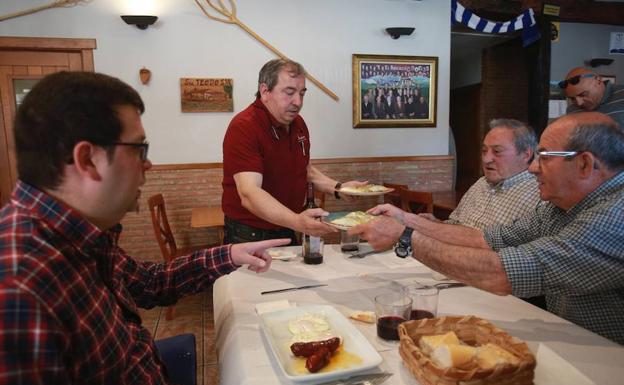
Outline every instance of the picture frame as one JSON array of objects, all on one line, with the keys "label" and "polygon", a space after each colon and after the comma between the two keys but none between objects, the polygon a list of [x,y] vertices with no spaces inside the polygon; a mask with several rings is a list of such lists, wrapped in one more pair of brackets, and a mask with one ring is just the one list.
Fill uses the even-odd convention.
[{"label": "picture frame", "polygon": [[437,99],[438,57],[360,54],[352,54],[353,82],[353,128],[436,127]]},{"label": "picture frame", "polygon": [[227,78],[180,78],[181,112],[233,112],[233,79]]}]

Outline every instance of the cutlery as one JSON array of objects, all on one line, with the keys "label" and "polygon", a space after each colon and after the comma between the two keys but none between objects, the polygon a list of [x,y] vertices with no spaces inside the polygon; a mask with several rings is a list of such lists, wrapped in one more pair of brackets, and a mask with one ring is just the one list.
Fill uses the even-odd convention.
[{"label": "cutlery", "polygon": [[370,251],[358,253],[353,254],[348,257],[349,258],[363,258],[371,254],[377,253],[378,252],[374,250],[370,250]]},{"label": "cutlery", "polygon": [[382,383],[392,376],[394,374],[386,372],[377,373],[361,375],[352,377],[345,379],[332,381],[319,384],[317,385],[378,385]]},{"label": "cutlery", "polygon": [[327,284],[311,284],[313,285],[308,285],[289,288],[281,289],[274,290],[264,291],[260,293],[261,295],[277,293],[291,291],[296,290],[313,288],[318,287],[327,286]]},{"label": "cutlery", "polygon": [[448,282],[444,283],[439,283],[432,285],[435,287],[439,289],[440,290],[450,288],[459,287],[463,287],[467,286],[466,284],[458,282]]}]

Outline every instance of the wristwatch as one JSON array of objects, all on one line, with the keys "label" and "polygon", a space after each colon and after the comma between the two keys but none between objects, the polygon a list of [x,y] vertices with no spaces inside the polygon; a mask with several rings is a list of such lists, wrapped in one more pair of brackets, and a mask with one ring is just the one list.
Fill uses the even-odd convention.
[{"label": "wristwatch", "polygon": [[411,245],[411,236],[414,230],[409,227],[405,227],[405,229],[401,235],[397,243],[394,248],[395,253],[398,257],[402,258],[406,258],[407,256],[411,254],[412,250]]},{"label": "wristwatch", "polygon": [[338,190],[341,188],[342,184],[341,182],[337,182],[334,188],[334,195],[336,199],[341,199]]}]

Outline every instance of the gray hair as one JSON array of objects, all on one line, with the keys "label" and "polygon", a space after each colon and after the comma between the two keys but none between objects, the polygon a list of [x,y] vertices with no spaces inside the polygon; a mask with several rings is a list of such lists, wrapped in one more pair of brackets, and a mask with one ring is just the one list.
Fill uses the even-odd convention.
[{"label": "gray hair", "polygon": [[609,170],[616,171],[624,169],[624,132],[616,125],[600,123],[594,124],[585,124],[574,127],[569,137],[567,147],[568,151],[590,152],[602,162]]},{"label": "gray hair", "polygon": [[519,154],[529,149],[531,150],[531,155],[534,154],[537,147],[537,139],[534,130],[528,125],[516,119],[492,119],[489,123],[489,131],[499,127],[503,127],[512,131],[514,135],[514,143],[517,153]]},{"label": "gray hair", "polygon": [[284,69],[292,76],[297,76],[304,75],[305,71],[302,65],[294,61],[286,59],[275,59],[266,63],[260,70],[258,82],[258,90],[256,93],[256,98],[260,98],[260,87],[263,83],[267,85],[269,91],[271,91],[277,84],[280,71]]}]

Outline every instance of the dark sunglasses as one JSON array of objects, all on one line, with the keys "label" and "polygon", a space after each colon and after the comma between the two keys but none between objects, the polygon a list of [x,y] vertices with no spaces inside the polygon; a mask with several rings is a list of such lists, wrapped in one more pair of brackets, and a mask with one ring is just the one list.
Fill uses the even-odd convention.
[{"label": "dark sunglasses", "polygon": [[590,73],[586,74],[582,74],[571,77],[569,79],[563,80],[558,83],[558,85],[561,89],[565,89],[568,85],[577,85],[580,81],[581,78],[590,78],[596,76],[593,74],[588,74]]}]

